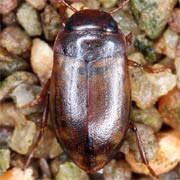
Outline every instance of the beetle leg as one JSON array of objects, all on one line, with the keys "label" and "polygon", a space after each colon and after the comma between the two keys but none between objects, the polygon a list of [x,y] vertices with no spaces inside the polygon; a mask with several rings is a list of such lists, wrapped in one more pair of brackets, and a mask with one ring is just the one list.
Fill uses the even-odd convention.
[{"label": "beetle leg", "polygon": [[56,0],[58,4],[59,3],[60,3],[64,5],[70,9],[74,12],[78,12],[78,10],[69,4],[64,0]]},{"label": "beetle leg", "polygon": [[28,107],[33,107],[42,103],[45,99],[48,93],[49,88],[50,84],[50,78],[49,78],[43,88],[43,90],[42,90],[40,95],[38,96],[37,97],[35,100],[24,106],[23,107],[23,108]]},{"label": "beetle leg", "polygon": [[123,2],[119,4],[117,8],[113,9],[110,11],[109,12],[111,15],[115,13],[121,9],[125,7],[126,7],[130,0],[127,0],[123,1]]},{"label": "beetle leg", "polygon": [[132,37],[133,39],[132,34],[131,32],[129,33],[125,36],[125,38],[126,44],[129,45],[132,43]]},{"label": "beetle leg", "polygon": [[158,177],[154,171],[149,164],[149,162],[146,156],[144,148],[142,144],[142,142],[136,126],[131,121],[130,124],[129,128],[135,133],[138,146],[141,157],[142,160],[145,165],[146,165],[150,172],[152,176],[156,178],[158,180]]},{"label": "beetle leg", "polygon": [[43,115],[42,117],[40,131],[39,131],[36,139],[34,144],[33,145],[28,158],[25,164],[24,169],[24,170],[27,169],[28,165],[29,165],[32,158],[33,154],[39,143],[44,133],[44,131],[47,126],[48,120],[49,104],[49,94],[47,94],[45,103],[43,111]]},{"label": "beetle leg", "polygon": [[164,71],[168,68],[164,67],[152,68],[152,67],[145,65],[140,64],[134,61],[128,59],[127,61],[128,65],[129,66],[133,67],[137,67],[147,72],[152,73],[159,73]]}]

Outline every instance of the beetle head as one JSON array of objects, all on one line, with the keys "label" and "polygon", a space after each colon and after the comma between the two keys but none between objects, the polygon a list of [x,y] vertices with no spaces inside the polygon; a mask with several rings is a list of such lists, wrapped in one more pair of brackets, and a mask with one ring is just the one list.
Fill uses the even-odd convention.
[{"label": "beetle head", "polygon": [[97,30],[107,32],[116,33],[118,30],[118,26],[116,22],[109,13],[97,10],[83,10],[76,12],[70,17],[66,23],[65,27],[65,31],[73,31],[93,30]]}]

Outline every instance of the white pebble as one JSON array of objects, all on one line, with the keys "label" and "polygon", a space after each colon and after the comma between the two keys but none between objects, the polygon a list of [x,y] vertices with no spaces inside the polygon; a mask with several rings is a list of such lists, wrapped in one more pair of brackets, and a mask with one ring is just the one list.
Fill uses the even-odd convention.
[{"label": "white pebble", "polygon": [[48,79],[51,75],[53,64],[53,51],[51,47],[44,41],[38,38],[37,38],[33,40],[33,43],[31,51],[31,63],[33,70],[38,76],[40,80],[42,85],[45,84]]}]

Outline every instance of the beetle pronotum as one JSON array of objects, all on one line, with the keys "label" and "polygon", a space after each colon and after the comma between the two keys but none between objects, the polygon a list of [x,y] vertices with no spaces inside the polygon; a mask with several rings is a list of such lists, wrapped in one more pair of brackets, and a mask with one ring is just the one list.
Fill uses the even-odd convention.
[{"label": "beetle pronotum", "polygon": [[[129,3],[129,0],[125,1],[116,8],[109,12],[97,10],[77,10],[63,0],[57,2],[65,4],[64,5],[71,9],[75,13],[66,21],[64,30],[58,34],[54,45],[54,64],[51,78],[46,84],[39,99],[30,105],[34,105],[45,99],[46,101],[42,121],[41,130],[36,142],[33,147],[30,155],[25,166],[27,167],[33,154],[34,149],[36,148],[42,136],[44,129],[47,125],[47,116],[50,107],[51,118],[53,123],[56,136],[58,141],[69,156],[80,168],[88,172],[94,172],[104,167],[118,151],[122,144],[126,131],[130,127],[136,134],[138,145],[142,159],[153,176],[157,177],[155,173],[149,164],[144,152],[140,138],[134,125],[129,121],[129,117],[131,104],[131,94],[129,77],[128,72],[128,66],[140,67],[149,71],[153,71],[151,68],[145,67],[127,59],[126,52],[129,36],[124,37],[116,22],[111,15]],[[49,105],[49,95],[47,93],[50,84],[50,106]]]}]

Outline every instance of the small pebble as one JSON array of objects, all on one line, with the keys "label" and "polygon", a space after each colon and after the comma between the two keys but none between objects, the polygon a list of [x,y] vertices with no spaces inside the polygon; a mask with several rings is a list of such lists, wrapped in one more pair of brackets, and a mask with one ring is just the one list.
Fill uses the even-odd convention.
[{"label": "small pebble", "polygon": [[0,91],[0,102],[9,97],[10,93],[18,86],[23,83],[32,84],[30,85],[35,84],[38,82],[38,78],[33,74],[28,72],[22,71],[18,71],[13,73],[12,74],[4,79],[5,80],[1,82]]},{"label": "small pebble", "polygon": [[30,121],[27,120],[24,115],[20,113],[17,111],[12,111],[11,110],[10,115],[14,120],[16,125],[14,131],[9,145],[11,149],[20,154],[27,154],[33,142],[34,136],[35,138],[36,127],[34,122]]},{"label": "small pebble", "polygon": [[119,161],[113,160],[106,166],[105,167],[103,173],[104,180],[131,180],[132,175],[131,170],[131,169],[128,163],[123,160]]},{"label": "small pebble", "polygon": [[10,53],[3,48],[0,47],[0,76],[6,77],[7,76],[19,70],[24,70],[28,68],[28,65],[26,61],[18,56],[14,55],[15,54]]},{"label": "small pebble", "polygon": [[65,163],[60,165],[59,167],[59,171],[57,175],[56,176],[55,180],[89,180],[89,178],[86,172],[80,169],[75,164],[71,162],[67,162]]},{"label": "small pebble", "polygon": [[25,172],[19,168],[14,168],[12,169],[11,169],[6,172],[0,176],[0,180],[35,180],[34,175],[33,177],[33,172],[31,168],[28,168]]},{"label": "small pebble", "polygon": [[16,8],[17,6],[17,0],[0,0],[0,14],[6,14],[10,12]]},{"label": "small pebble", "polygon": [[45,37],[48,41],[52,41],[55,40],[57,33],[61,30],[60,27],[61,29],[60,22],[60,18],[58,13],[55,8],[51,5],[47,5],[44,10],[41,14],[41,18],[43,30]]},{"label": "small pebble", "polygon": [[41,35],[42,31],[42,29],[38,14],[36,10],[37,9],[35,9],[30,5],[26,3],[23,3],[19,8],[17,12],[17,18],[20,24],[30,36],[37,36]]},{"label": "small pebble", "polygon": [[10,13],[3,15],[2,21],[4,25],[8,26],[13,25],[17,25],[17,18],[15,12],[10,12]]},{"label": "small pebble", "polygon": [[38,76],[41,82],[41,84],[45,84],[48,79],[50,76],[52,71],[53,61],[53,51],[51,47],[44,41],[40,39],[37,38],[33,40],[33,43],[31,51],[31,63],[33,70]]},{"label": "small pebble", "polygon": [[165,95],[160,98],[158,102],[158,109],[162,119],[164,123],[168,125],[174,129],[178,130],[176,131],[180,130],[180,89],[177,87],[175,87]]},{"label": "small pebble", "polygon": [[[159,97],[166,94],[168,91],[172,89],[176,86],[177,80],[176,76],[172,73],[170,69],[165,69],[164,71],[157,73],[150,73],[140,70],[142,69],[136,68],[131,68],[130,71],[132,95],[132,100],[135,101],[137,106],[142,109],[146,109],[152,107],[157,102]],[[162,67],[162,65],[158,64],[157,64],[152,67],[157,69]]]},{"label": "small pebble", "polygon": [[41,93],[41,89],[42,90],[40,86],[34,85],[25,84],[21,84],[15,88],[10,95],[14,102],[16,106],[16,107],[21,108],[22,108],[32,102],[36,100],[37,96]]},{"label": "small pebble", "polygon": [[172,59],[175,59],[176,57],[176,52],[178,44],[179,39],[179,35],[176,32],[172,31],[170,28],[166,30],[163,34],[158,40],[154,46],[155,50],[156,53],[163,54]]},{"label": "small pebble", "polygon": [[2,32],[0,34],[0,45],[5,48],[10,52],[17,55],[23,55],[25,53],[30,50],[31,46],[31,39],[29,37],[21,28],[12,26],[7,26],[9,27],[4,28]]},{"label": "small pebble", "polygon": [[0,149],[0,175],[3,171],[4,173],[10,166],[10,150],[7,148],[4,148]]}]

